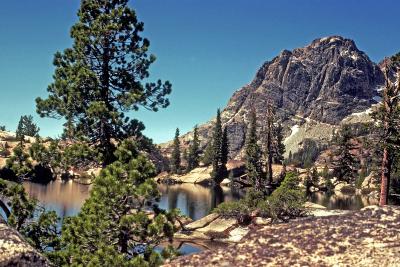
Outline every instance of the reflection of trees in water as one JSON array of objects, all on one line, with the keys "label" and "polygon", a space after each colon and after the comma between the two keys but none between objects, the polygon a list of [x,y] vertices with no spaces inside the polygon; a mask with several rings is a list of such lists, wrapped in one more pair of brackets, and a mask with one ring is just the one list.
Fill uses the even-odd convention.
[{"label": "reflection of trees in water", "polygon": [[339,194],[317,193],[312,194],[308,195],[308,199],[312,202],[322,205],[330,209],[354,210],[357,210],[369,205],[374,205],[378,203],[375,199],[360,195],[351,195]]},{"label": "reflection of trees in water", "polygon": [[161,207],[169,209],[178,208],[186,215],[193,219],[198,219],[207,215],[215,206],[224,201],[229,201],[235,199],[239,196],[237,191],[234,195],[228,187],[221,188],[220,186],[216,187],[209,187],[193,184],[186,184],[168,185],[160,184],[158,187],[162,195],[160,205]]},{"label": "reflection of trees in water", "polygon": [[178,204],[178,198],[179,192],[176,191],[178,190],[174,190],[170,188],[167,188],[167,193],[169,197],[168,200],[168,209],[170,210],[176,208],[177,208]]},{"label": "reflection of trees in water", "polygon": [[221,186],[217,185],[212,187],[212,197],[210,211],[221,203],[224,202],[225,197],[222,189]]},{"label": "reflection of trees in water", "polygon": [[41,205],[43,205],[45,208],[55,210],[61,218],[68,216],[74,215],[79,212],[80,208],[88,196],[91,186],[83,185],[71,181],[63,182],[59,180],[55,180],[45,185],[36,183],[28,182],[24,182],[23,185],[25,189],[29,196],[37,199]]}]

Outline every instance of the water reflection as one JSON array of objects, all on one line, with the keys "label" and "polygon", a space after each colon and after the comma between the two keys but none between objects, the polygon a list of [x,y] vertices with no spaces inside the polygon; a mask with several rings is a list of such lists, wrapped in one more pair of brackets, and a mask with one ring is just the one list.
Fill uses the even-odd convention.
[{"label": "water reflection", "polygon": [[[236,200],[243,196],[243,192],[236,189],[234,190],[228,187],[206,187],[199,185],[189,184],[167,185],[160,184],[158,187],[162,195],[159,203],[161,208],[169,210],[175,208],[179,208],[183,214],[195,220],[203,217],[209,214],[213,208],[222,202]],[[56,211],[58,215],[62,218],[75,215],[79,212],[81,207],[88,196],[91,186],[76,183],[72,181],[65,182],[57,180],[46,185],[29,182],[24,182],[24,187],[30,197],[36,198],[46,209]]]},{"label": "water reflection", "polygon": [[162,196],[159,204],[160,208],[167,209],[179,208],[183,214],[188,216],[194,220],[199,219],[209,214],[214,207],[223,202],[236,200],[243,196],[243,192],[236,189],[232,189],[229,187],[222,186],[214,187],[205,187],[200,185],[186,184],[166,185],[160,184],[158,187]]},{"label": "water reflection", "polygon": [[[235,189],[225,186],[219,187],[208,187],[192,184],[183,184],[169,185],[161,184],[157,186],[161,192],[160,207],[167,210],[179,208],[183,214],[195,220],[199,219],[207,215],[219,204],[223,202],[237,200],[243,197],[245,193],[243,190]],[[77,214],[89,194],[91,186],[75,183],[71,181],[65,182],[57,180],[45,185],[28,182],[24,182],[24,187],[30,196],[36,198],[47,210],[55,210],[60,217],[72,216]],[[374,205],[378,204],[377,200],[365,196],[355,195],[330,195],[323,193],[315,193],[309,196],[309,201],[319,204],[331,209],[356,210],[369,205]]]},{"label": "water reflection", "polygon": [[37,199],[43,207],[44,206],[47,210],[52,210],[56,211],[58,215],[62,218],[75,215],[79,212],[81,207],[88,196],[91,185],[85,185],[76,183],[70,180],[71,181],[64,182],[60,180],[55,180],[46,185],[35,183],[25,181],[23,185],[29,196]]},{"label": "water reflection", "polygon": [[314,193],[309,196],[309,200],[314,203],[322,205],[329,209],[352,210],[358,210],[364,207],[371,205],[377,205],[379,200],[367,196],[357,195],[335,194],[329,194],[318,192],[319,193]]}]

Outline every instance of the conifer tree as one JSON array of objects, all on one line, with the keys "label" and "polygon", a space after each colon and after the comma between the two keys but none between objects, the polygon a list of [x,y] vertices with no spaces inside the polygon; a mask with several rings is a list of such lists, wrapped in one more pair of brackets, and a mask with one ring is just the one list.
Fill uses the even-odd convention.
[{"label": "conifer tree", "polygon": [[351,129],[348,125],[343,125],[337,137],[337,145],[338,147],[336,153],[336,158],[334,162],[334,170],[335,174],[339,180],[344,181],[350,183],[354,182],[357,173],[357,169],[358,161],[354,155],[350,152],[356,147],[352,142],[352,138]]},{"label": "conifer tree", "polygon": [[255,110],[251,110],[250,119],[248,130],[246,137],[245,151],[246,161],[246,171],[248,179],[251,181],[255,190],[262,191],[262,180],[263,176],[262,165],[262,152],[260,147],[257,142],[258,142],[257,129],[257,122]]},{"label": "conifer tree", "polygon": [[213,169],[211,175],[215,184],[219,184],[223,180],[227,173],[226,166],[227,161],[228,157],[228,148],[227,131],[225,128],[223,132],[220,111],[218,108],[217,112],[217,116],[213,134],[212,153],[212,165]]},{"label": "conifer tree", "polygon": [[206,146],[206,147],[203,154],[202,159],[201,159],[203,164],[206,166],[208,166],[212,164],[213,158],[213,140],[211,139]]},{"label": "conifer tree", "polygon": [[33,116],[29,115],[23,115],[25,116],[21,116],[16,130],[16,137],[19,141],[23,142],[25,136],[36,137],[37,137],[40,130],[40,129],[33,121]]},{"label": "conifer tree", "polygon": [[174,139],[173,144],[173,149],[171,157],[171,169],[172,173],[179,173],[181,168],[181,157],[180,146],[179,133],[179,129],[177,128],[176,130]]},{"label": "conifer tree", "polygon": [[[29,197],[21,184],[8,183],[0,178],[0,208],[2,208],[7,218],[8,225],[14,228],[22,234],[27,240],[27,241],[42,253],[47,253],[51,250],[58,249],[60,241],[59,232],[57,224],[59,219],[55,211],[46,211],[38,205],[36,200]],[[7,206],[1,201],[7,198]]]},{"label": "conifer tree", "polygon": [[[171,239],[176,229],[174,224],[177,213],[176,209],[168,212],[158,208],[157,202],[160,196],[156,183],[152,178],[155,174],[155,167],[144,155],[139,152],[135,143],[129,140],[124,140],[114,154],[118,160],[107,166],[94,181],[93,187],[89,196],[78,215],[67,219],[63,226],[61,250],[55,253],[54,260],[57,265],[66,266],[159,266],[163,257],[155,249],[163,240],[167,241]],[[169,247],[162,253],[164,257],[168,256]]]},{"label": "conifer tree", "polygon": [[382,148],[381,173],[381,181],[380,200],[379,204],[382,206],[387,205],[390,187],[391,174],[393,165],[396,159],[396,153],[400,145],[400,101],[399,97],[400,91],[400,83],[397,79],[397,83],[390,81],[389,72],[390,67],[396,68],[399,78],[400,76],[400,66],[396,67],[396,63],[399,64],[400,58],[393,57],[391,66],[386,65],[385,68],[386,69],[385,76],[386,83],[385,88],[383,91],[383,99],[377,110],[373,115],[375,121],[378,125],[380,140],[380,148]]},{"label": "conifer tree", "polygon": [[18,179],[21,180],[28,178],[32,171],[33,166],[32,161],[30,158],[29,154],[25,152],[25,145],[22,143],[20,143],[13,149],[11,157],[7,159],[6,163],[6,167],[13,171]]},{"label": "conifer tree", "polygon": [[277,164],[281,164],[283,163],[285,150],[285,146],[283,143],[283,128],[281,124],[279,122],[276,127],[273,128],[274,135],[273,138],[274,139],[273,146],[274,151],[273,156],[273,163]]},{"label": "conifer tree", "polygon": [[223,173],[226,173],[226,165],[228,161],[229,151],[229,143],[228,136],[227,127],[224,127],[223,132],[221,146],[221,160],[223,168]]},{"label": "conifer tree", "polygon": [[314,166],[315,167],[311,168],[310,173],[310,178],[312,183],[316,188],[319,184],[319,174],[316,167]]},{"label": "conifer tree", "polygon": [[200,159],[200,143],[198,135],[198,131],[197,124],[194,129],[193,135],[193,139],[189,147],[188,160],[187,171],[190,171],[197,167],[198,167]]},{"label": "conifer tree", "polygon": [[149,67],[155,60],[155,56],[148,53],[149,41],[140,35],[145,25],[137,19],[135,11],[128,4],[128,0],[84,0],[81,4],[78,14],[79,20],[71,29],[71,36],[73,40],[73,46],[61,52],[57,52],[54,57],[55,72],[54,81],[48,88],[49,95],[47,99],[36,98],[37,110],[41,117],[64,118],[67,122],[65,129],[67,136],[84,137],[99,149],[103,157],[104,166],[110,163],[114,160],[115,141],[120,141],[130,136],[139,136],[144,127],[142,123],[137,120],[126,117],[125,112],[135,111],[142,107],[152,111],[167,107],[170,103],[166,97],[171,91],[171,83],[159,80],[155,82],[147,82],[149,75]]},{"label": "conifer tree", "polygon": [[264,131],[264,151],[265,157],[264,161],[265,165],[267,180],[266,178],[267,185],[268,185],[272,184],[273,180],[273,174],[272,167],[274,151],[273,146],[273,131],[275,116],[274,108],[270,102],[267,103],[267,108],[266,121],[265,123],[263,133]]},{"label": "conifer tree", "polygon": [[293,160],[293,156],[292,151],[289,151],[289,153],[287,161],[290,165],[291,164]]}]

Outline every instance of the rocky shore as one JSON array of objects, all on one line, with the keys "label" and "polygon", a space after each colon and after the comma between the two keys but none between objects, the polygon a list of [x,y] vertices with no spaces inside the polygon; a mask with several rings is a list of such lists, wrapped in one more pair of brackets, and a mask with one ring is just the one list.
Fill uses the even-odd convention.
[{"label": "rocky shore", "polygon": [[[260,225],[252,227],[240,242],[226,248],[206,251],[196,254],[180,257],[163,266],[285,266],[400,266],[400,230],[399,226],[400,218],[400,207],[390,206],[382,207],[370,206],[358,211],[340,213],[336,215],[326,214],[328,216],[313,216],[292,221],[288,223]],[[320,212],[325,212],[321,207]]]},{"label": "rocky shore", "polygon": [[[174,239],[181,241],[192,241],[196,242],[201,241],[214,241],[223,242],[229,244],[241,242],[244,236],[246,236],[252,228],[270,225],[272,222],[270,218],[265,218],[254,216],[250,224],[246,226],[240,225],[235,218],[225,218],[216,213],[212,213],[194,222],[190,222],[183,227],[179,232],[175,234]],[[305,202],[305,206],[308,216],[314,216],[321,217],[335,215],[339,215],[347,213],[349,211],[339,210],[329,210],[324,206],[309,202]]]}]

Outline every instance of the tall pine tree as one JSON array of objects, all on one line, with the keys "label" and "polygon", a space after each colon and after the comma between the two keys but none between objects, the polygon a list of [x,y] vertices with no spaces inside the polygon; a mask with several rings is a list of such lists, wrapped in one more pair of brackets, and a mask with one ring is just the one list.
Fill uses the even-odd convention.
[{"label": "tall pine tree", "polygon": [[194,127],[193,138],[193,139],[189,147],[187,170],[188,171],[190,171],[197,167],[198,167],[200,158],[200,143],[198,134],[198,130],[197,125]]},{"label": "tall pine tree", "polygon": [[212,166],[213,168],[211,176],[215,184],[220,184],[222,180],[223,180],[227,173],[226,165],[228,157],[228,148],[227,131],[225,128],[223,132],[220,111],[218,108],[216,122],[214,127],[212,148]]},{"label": "tall pine tree", "polygon": [[213,140],[211,139],[206,146],[206,147],[202,156],[202,158],[201,160],[204,165],[207,166],[211,165],[213,160]]},{"label": "tall pine tree", "polygon": [[128,0],[83,0],[78,13],[79,21],[71,28],[71,36],[73,40],[73,47],[56,53],[54,59],[55,70],[54,81],[48,88],[49,95],[47,99],[36,98],[37,111],[42,117],[63,118],[67,121],[65,130],[68,136],[83,136],[99,149],[103,156],[104,166],[110,163],[115,159],[113,153],[115,149],[114,141],[119,141],[129,136],[138,136],[144,127],[139,121],[126,117],[125,112],[138,110],[140,106],[152,111],[169,106],[169,102],[166,97],[171,91],[171,83],[159,80],[155,82],[143,82],[149,78],[149,67],[155,60],[155,55],[148,55],[149,41],[140,35],[145,25],[137,19],[135,11],[128,4]]},{"label": "tall pine tree", "polygon": [[281,124],[279,122],[273,129],[274,136],[273,137],[274,141],[273,142],[273,151],[274,149],[273,158],[273,163],[278,164],[282,164],[284,159],[285,147],[285,146],[283,143],[283,128]]},{"label": "tall pine tree", "polygon": [[175,137],[173,143],[173,149],[171,157],[171,169],[172,173],[180,173],[181,165],[181,157],[180,146],[179,133],[179,129],[177,128],[175,133]]},{"label": "tall pine tree", "polygon": [[248,178],[252,183],[255,190],[262,191],[262,180],[263,176],[262,163],[262,152],[260,147],[257,142],[258,142],[257,129],[257,123],[256,114],[255,110],[251,110],[250,119],[248,130],[246,137],[245,151],[246,161],[246,170]]},{"label": "tall pine tree", "polygon": [[266,119],[263,132],[264,132],[264,151],[265,157],[264,161],[265,165],[267,180],[266,178],[267,185],[271,185],[273,181],[273,173],[272,166],[274,154],[273,139],[275,138],[273,137],[274,129],[273,130],[274,125],[275,115],[274,108],[270,102],[268,100],[267,105]]},{"label": "tall pine tree", "polygon": [[399,97],[400,91],[400,83],[398,79],[397,83],[391,81],[389,75],[389,68],[394,68],[397,72],[400,78],[400,57],[397,55],[392,58],[392,64],[384,66],[386,70],[385,75],[386,84],[383,93],[383,99],[377,110],[373,115],[374,119],[378,126],[382,151],[381,170],[381,179],[380,206],[387,205],[390,187],[391,174],[393,166],[396,160],[397,152],[400,145],[400,101]]},{"label": "tall pine tree", "polygon": [[336,158],[333,163],[334,165],[334,170],[335,174],[339,180],[344,181],[350,183],[354,182],[357,174],[357,166],[359,162],[356,158],[351,152],[352,150],[356,148],[352,141],[351,127],[347,125],[343,125],[337,137],[337,144],[338,148],[335,154]]}]

